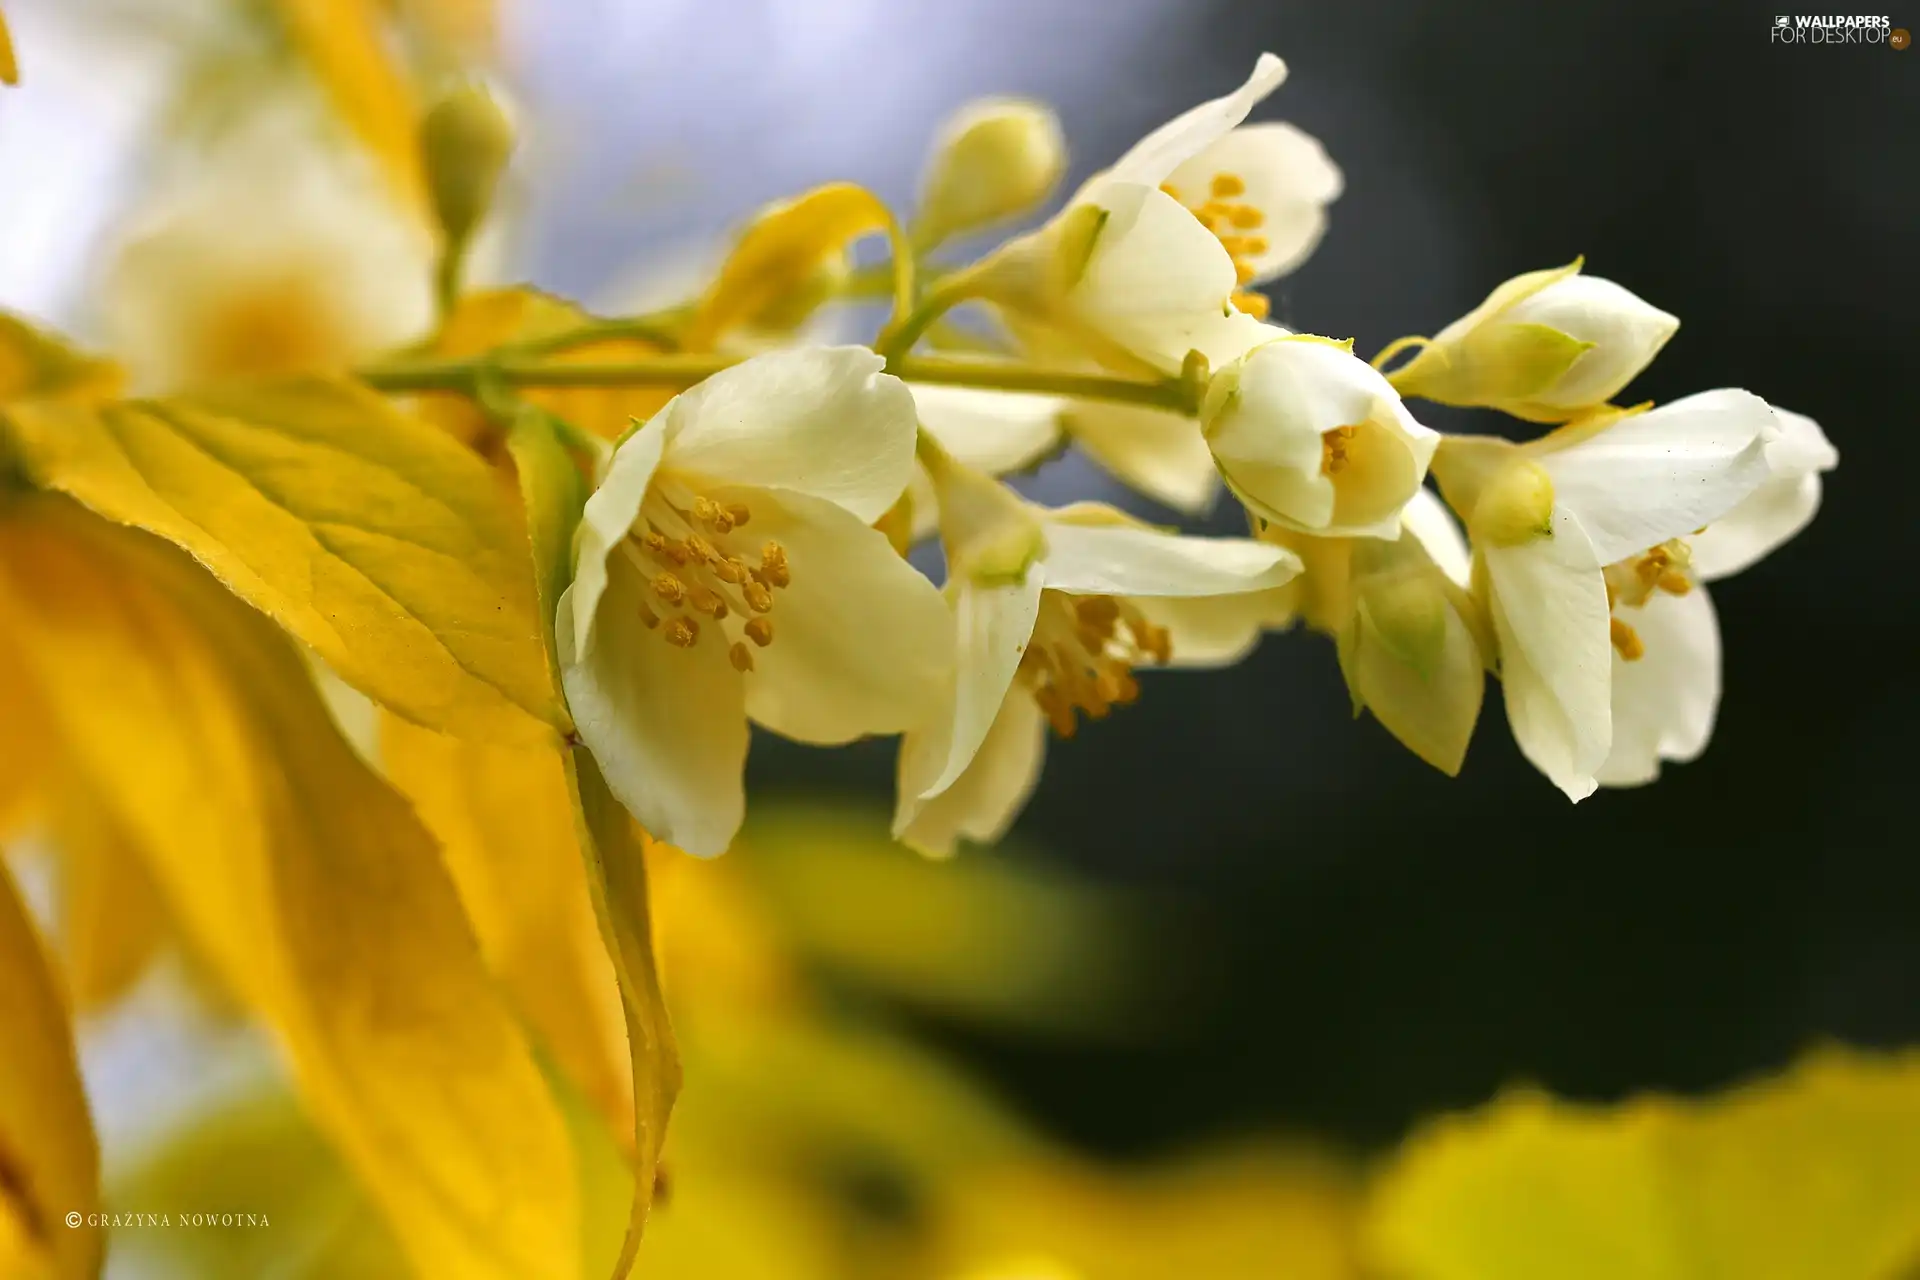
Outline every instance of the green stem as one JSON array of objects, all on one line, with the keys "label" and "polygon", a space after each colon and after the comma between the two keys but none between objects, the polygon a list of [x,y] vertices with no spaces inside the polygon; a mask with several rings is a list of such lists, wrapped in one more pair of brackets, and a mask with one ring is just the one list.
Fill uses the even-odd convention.
[{"label": "green stem", "polygon": [[635,316],[594,321],[550,335],[511,344],[503,353],[515,358],[553,355],[601,342],[623,339],[639,339],[670,350],[679,346],[679,330],[686,317],[687,308],[673,308]]},{"label": "green stem", "polygon": [[[472,394],[485,380],[511,387],[690,387],[739,362],[737,357],[708,354],[664,354],[630,362],[585,364],[526,363],[513,360],[454,360],[388,364],[362,370],[359,376],[369,386],[391,393],[450,391]],[[927,356],[900,356],[890,370],[905,381],[1016,392],[1027,392],[1138,405],[1192,415],[1197,409],[1193,388],[1182,378],[1142,381],[1107,375],[1045,369],[1014,363]]]}]

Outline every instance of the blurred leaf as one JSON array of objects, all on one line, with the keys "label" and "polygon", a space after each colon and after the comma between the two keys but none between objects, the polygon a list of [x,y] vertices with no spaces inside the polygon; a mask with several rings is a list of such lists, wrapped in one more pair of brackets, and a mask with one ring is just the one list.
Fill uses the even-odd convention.
[{"label": "blurred leaf", "polygon": [[103,1246],[97,1229],[67,1226],[67,1214],[97,1211],[98,1152],[77,1067],[68,1013],[41,941],[5,867],[0,863],[0,1204],[0,1274],[11,1280],[77,1280],[97,1274]]},{"label": "blurred leaf", "polygon": [[378,1203],[418,1268],[435,1277],[569,1277],[578,1272],[579,1203],[565,1130],[521,1030],[487,976],[433,842],[402,799],[367,769],[335,730],[297,653],[274,628],[172,547],[47,496],[0,524],[0,593],[73,756],[143,851],[185,932],[283,1042],[308,1107]]},{"label": "blurred leaf", "polygon": [[1534,1092],[1517,1092],[1473,1115],[1443,1119],[1412,1140],[1383,1178],[1371,1211],[1370,1240],[1390,1280],[1798,1280],[1904,1280],[1920,1258],[1920,1053],[1886,1058],[1829,1050],[1812,1056],[1788,1075],[1697,1102],[1649,1098],[1606,1109],[1559,1102]]},{"label": "blurred leaf", "polygon": [[107,397],[117,394],[121,380],[120,372],[110,363],[81,354],[57,338],[47,335],[16,317],[0,312],[0,403],[31,397],[65,396],[77,399]]},{"label": "blurred leaf", "polygon": [[170,926],[159,891],[141,859],[138,847],[101,798],[78,781],[69,784],[53,816],[52,835],[60,854],[61,933],[67,981],[76,1007],[85,1012],[115,1000],[137,981],[166,940]]},{"label": "blurred leaf", "polygon": [[12,835],[37,817],[51,774],[53,729],[35,684],[27,671],[8,617],[0,616],[0,707],[5,707],[5,715],[0,717],[0,841]]},{"label": "blurred leaf", "polygon": [[564,729],[568,722],[543,658],[523,542],[487,465],[442,435],[355,385],[321,379],[298,379],[161,400],[118,403],[96,409],[35,401],[8,411],[27,470],[41,485],[68,493],[107,518],[154,532],[188,550],[232,589],[312,647],[341,677],[399,713],[429,727],[522,744],[552,740],[539,721]]},{"label": "blurred leaf", "polygon": [[624,1280],[634,1263],[652,1202],[668,1118],[681,1084],[680,1062],[657,974],[650,925],[645,851],[638,831],[624,808],[614,799],[590,754],[581,748],[568,752],[568,781],[578,817],[580,844],[585,854],[589,885],[600,929],[614,967],[626,1016],[633,1094],[635,1180],[627,1231],[614,1272],[615,1280]]},{"label": "blurred leaf", "polygon": [[1067,1275],[1094,1280],[1163,1280],[1168,1277],[1204,1277],[1208,1280],[1362,1280],[1357,1254],[1360,1196],[1355,1172],[1326,1156],[1277,1146],[1210,1153],[1143,1170],[1107,1170],[1060,1158],[1026,1162],[962,1182],[947,1221],[949,1267],[989,1271],[996,1259],[1046,1258]]},{"label": "blurred leaf", "polygon": [[411,1280],[416,1276],[389,1227],[287,1091],[275,1085],[224,1099],[218,1107],[195,1113],[107,1187],[108,1212],[233,1214],[241,1225],[218,1228],[127,1229],[112,1238],[115,1264],[173,1280],[247,1280],[270,1275],[279,1280]]},{"label": "blurred leaf", "polygon": [[557,750],[503,748],[449,738],[388,717],[381,728],[381,756],[389,776],[438,839],[490,969],[501,978],[516,1006],[548,1045],[556,1061],[608,1120],[622,1132],[631,1128],[633,1108],[621,1005],[614,974],[596,926],[563,761]]},{"label": "blurred leaf", "polygon": [[3,13],[0,13],[0,83],[15,86],[18,82],[18,67],[10,33]]},{"label": "blurred leaf", "polygon": [[767,208],[744,232],[696,311],[683,341],[690,350],[707,349],[734,327],[749,323],[805,289],[818,273],[857,239],[893,228],[892,213],[867,189],[848,183],[831,183]]},{"label": "blurred leaf", "polygon": [[828,972],[935,1010],[1046,1035],[1138,1036],[1151,1033],[1154,1013],[1172,987],[1151,915],[1120,893],[991,849],[948,862],[933,862],[892,841],[884,814],[789,805],[762,809],[743,834],[740,851],[754,887],[796,951]]},{"label": "blurred leaf", "polygon": [[[574,303],[528,288],[506,288],[479,291],[461,296],[432,348],[431,354],[449,359],[477,356],[502,346],[552,339],[596,322]],[[608,388],[523,388],[520,397],[593,435],[612,440],[624,433],[633,419],[646,420],[676,394],[672,389],[652,387]],[[420,396],[421,414],[469,444],[480,441],[490,429],[481,411],[463,395],[431,394]],[[635,336],[601,337],[539,357],[556,364],[617,362],[660,352],[663,346]]]},{"label": "blurred leaf", "polygon": [[385,27],[379,0],[274,0],[288,31],[344,121],[379,162],[408,206],[425,212],[425,187],[417,138],[419,112],[408,78],[392,52],[392,34]]}]

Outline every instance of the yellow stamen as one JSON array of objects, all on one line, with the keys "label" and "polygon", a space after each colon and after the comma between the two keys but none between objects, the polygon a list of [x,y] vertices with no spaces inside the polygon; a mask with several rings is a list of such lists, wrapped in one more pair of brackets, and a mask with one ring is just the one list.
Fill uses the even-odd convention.
[{"label": "yellow stamen", "polygon": [[735,528],[743,527],[748,523],[751,517],[750,509],[743,503],[731,503],[725,509],[726,513],[730,518]]},{"label": "yellow stamen", "polygon": [[771,611],[773,604],[771,590],[761,582],[756,580],[747,582],[742,585],[742,593],[749,608],[756,613],[763,614]]},{"label": "yellow stamen", "polygon": [[1240,291],[1232,295],[1232,302],[1237,309],[1259,320],[1268,318],[1270,311],[1270,301],[1264,294],[1247,291]]},{"label": "yellow stamen", "polygon": [[763,648],[771,644],[774,636],[771,620],[764,617],[755,617],[747,622],[744,628],[745,635],[756,645]]},{"label": "yellow stamen", "polygon": [[1231,225],[1239,230],[1246,231],[1260,228],[1264,223],[1264,213],[1253,205],[1242,204],[1235,207],[1230,216]]},{"label": "yellow stamen", "polygon": [[683,616],[676,616],[667,622],[663,634],[668,643],[681,648],[693,648],[697,642],[699,634],[699,625],[694,619]]},{"label": "yellow stamen", "polygon": [[1237,284],[1246,285],[1252,283],[1257,273],[1251,263],[1244,261],[1235,261],[1235,267]]},{"label": "yellow stamen", "polygon": [[680,605],[687,593],[686,585],[673,573],[662,571],[652,580],[651,588],[655,595],[669,605]]},{"label": "yellow stamen", "polygon": [[1613,647],[1625,661],[1636,661],[1643,657],[1645,652],[1644,644],[1633,627],[1618,618],[1610,618],[1610,640]]},{"label": "yellow stamen", "polygon": [[1323,434],[1321,473],[1330,477],[1338,474],[1346,468],[1349,460],[1349,447],[1357,432],[1357,427],[1345,424]]},{"label": "yellow stamen", "polygon": [[1236,174],[1220,173],[1213,177],[1210,188],[1210,194],[1215,198],[1224,199],[1242,196],[1246,190],[1246,185],[1243,179]]},{"label": "yellow stamen", "polygon": [[751,652],[743,642],[736,641],[729,647],[729,660],[734,669],[742,673],[747,673],[754,670],[754,660]]},{"label": "yellow stamen", "polygon": [[784,548],[776,541],[768,541],[763,545],[761,569],[768,584],[773,587],[784,588],[790,585],[791,577],[790,569]]}]

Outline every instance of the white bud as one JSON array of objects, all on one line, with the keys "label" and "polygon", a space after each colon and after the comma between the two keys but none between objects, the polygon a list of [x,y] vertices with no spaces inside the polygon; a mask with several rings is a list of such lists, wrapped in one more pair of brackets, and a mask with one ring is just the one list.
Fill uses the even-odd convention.
[{"label": "white bud", "polygon": [[1449,404],[1491,406],[1532,421],[1566,421],[1607,402],[1643,370],[1677,329],[1680,321],[1609,280],[1579,274],[1578,262],[1563,268],[1529,273],[1504,282],[1477,309],[1446,327],[1415,358],[1392,376],[1401,392]]},{"label": "white bud", "polygon": [[1214,374],[1202,406],[1201,425],[1225,482],[1257,517],[1319,536],[1397,536],[1400,511],[1419,489],[1439,437],[1413,418],[1387,380],[1342,344],[1304,335],[1289,335],[1261,345]]},{"label": "white bud", "polygon": [[938,142],[923,185],[915,236],[923,248],[1030,210],[1048,197],[1066,167],[1066,149],[1059,123],[1048,107],[1020,99],[984,99],[966,106],[947,123]]}]

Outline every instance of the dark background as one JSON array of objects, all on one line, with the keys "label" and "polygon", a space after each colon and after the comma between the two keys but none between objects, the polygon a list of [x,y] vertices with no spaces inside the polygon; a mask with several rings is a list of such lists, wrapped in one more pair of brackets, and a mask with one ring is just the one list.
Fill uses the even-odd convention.
[{"label": "dark background", "polygon": [[[1229,673],[1150,677],[1142,703],[1051,752],[1044,783],[1017,830],[1044,857],[1204,906],[1209,923],[1174,938],[1168,965],[1193,987],[1187,1029],[1131,1048],[1054,1045],[921,1019],[1062,1132],[1109,1149],[1142,1150],[1248,1124],[1273,1124],[1370,1144],[1392,1138],[1421,1113],[1473,1105],[1523,1078],[1584,1099],[1716,1087],[1774,1068],[1822,1038],[1873,1046],[1920,1042],[1920,865],[1911,818],[1919,711],[1911,608],[1920,472],[1913,395],[1920,289],[1920,50],[1770,45],[1771,8],[1667,1],[1310,4],[1169,4],[1130,52],[1068,92],[1020,72],[969,74],[969,91],[1032,91],[1058,101],[1083,174],[1176,110],[1240,83],[1257,49],[1280,51],[1294,74],[1254,118],[1289,118],[1323,140],[1348,177],[1327,241],[1276,294],[1278,319],[1372,349],[1405,332],[1432,333],[1509,275],[1586,255],[1588,266],[1682,317],[1683,328],[1631,394],[1660,399],[1736,385],[1819,419],[1843,456],[1812,529],[1754,570],[1714,587],[1728,655],[1722,716],[1707,756],[1638,791],[1604,791],[1575,808],[1522,761],[1507,734],[1495,684],[1461,779],[1431,772],[1370,721],[1352,722],[1330,644],[1306,633],[1277,636]],[[885,795],[892,782],[890,744],[825,755],[761,741],[752,768],[761,791]],[[1076,24],[1102,21],[1092,0],[999,13],[996,37],[1032,67],[1075,58]],[[1920,29],[1920,4],[1893,22]]]}]

